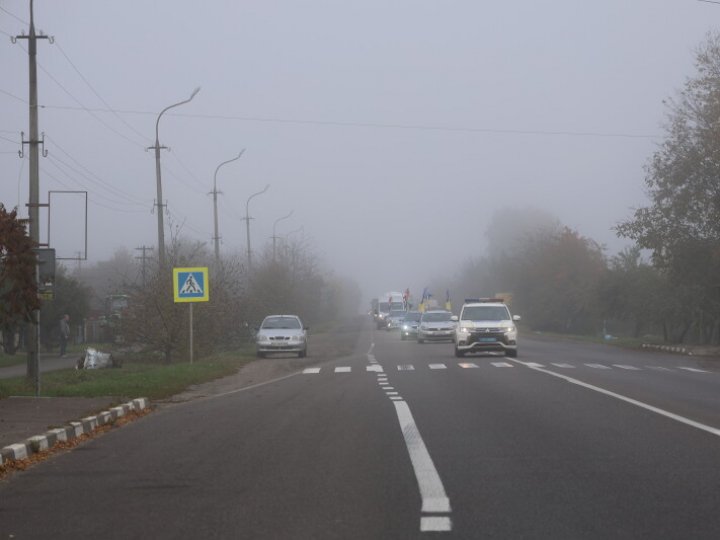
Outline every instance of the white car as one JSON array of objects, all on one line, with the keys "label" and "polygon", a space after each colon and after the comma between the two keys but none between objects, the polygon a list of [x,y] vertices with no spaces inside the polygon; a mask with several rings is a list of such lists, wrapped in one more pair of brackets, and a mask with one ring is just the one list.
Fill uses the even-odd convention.
[{"label": "white car", "polygon": [[490,298],[488,299],[466,299],[460,314],[458,325],[455,334],[455,357],[461,357],[470,352],[499,351],[510,357],[517,357],[518,353],[516,321],[521,320],[519,315],[512,316],[508,308],[500,298]]},{"label": "white car", "polygon": [[417,342],[421,344],[429,340],[439,341],[443,340],[450,341],[454,340],[457,317],[450,312],[445,310],[430,310],[423,313],[418,324],[417,335]]},{"label": "white car", "polygon": [[278,353],[283,352],[296,353],[301,359],[307,355],[307,332],[309,328],[304,326],[299,317],[295,315],[271,315],[266,317],[257,331],[256,340],[256,353],[258,357],[264,357],[269,353]]}]

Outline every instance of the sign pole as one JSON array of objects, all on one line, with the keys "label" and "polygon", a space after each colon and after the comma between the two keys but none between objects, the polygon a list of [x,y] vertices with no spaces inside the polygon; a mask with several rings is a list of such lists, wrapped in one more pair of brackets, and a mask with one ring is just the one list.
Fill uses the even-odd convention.
[{"label": "sign pole", "polygon": [[190,363],[193,364],[193,304],[192,301],[189,305],[189,326],[190,324],[189,333],[189,349]]}]

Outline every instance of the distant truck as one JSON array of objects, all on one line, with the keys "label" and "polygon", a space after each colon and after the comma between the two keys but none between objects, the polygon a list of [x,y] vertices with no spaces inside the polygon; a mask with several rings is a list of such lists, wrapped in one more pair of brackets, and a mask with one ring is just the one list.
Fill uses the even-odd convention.
[{"label": "distant truck", "polygon": [[391,311],[400,311],[406,309],[405,301],[401,292],[387,292],[378,296],[377,312],[375,318],[376,325],[378,329],[386,328],[389,315]]}]

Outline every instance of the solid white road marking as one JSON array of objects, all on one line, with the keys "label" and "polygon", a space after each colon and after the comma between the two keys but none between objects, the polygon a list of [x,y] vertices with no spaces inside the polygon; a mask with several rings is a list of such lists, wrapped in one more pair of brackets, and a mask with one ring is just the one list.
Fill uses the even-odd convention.
[{"label": "solid white road marking", "polygon": [[657,366],[645,366],[649,369],[651,369],[659,371],[665,371],[669,372],[673,370],[665,367]]},{"label": "solid white road marking", "polygon": [[347,366],[345,367],[336,367],[334,371],[336,373],[346,373],[351,372],[351,367]]},{"label": "solid white road marking", "polygon": [[576,367],[575,366],[570,364],[564,363],[552,363],[552,365],[561,368],[569,369],[573,369]]},{"label": "solid white road marking", "polygon": [[[581,381],[546,369],[527,366],[533,369],[564,380],[568,382],[597,392],[606,395],[652,412],[684,424],[720,437],[720,429],[709,426],[693,420],[628,397]],[[513,361],[519,364],[523,364],[522,362],[515,360]]]},{"label": "solid white road marking", "polygon": [[378,364],[372,364],[374,365],[370,365],[366,366],[366,371],[369,372],[383,372],[383,367]]},{"label": "solid white road marking", "polygon": [[458,365],[461,367],[466,369],[471,368],[478,368],[479,366],[474,363],[459,363]]},{"label": "solid white road marking", "polygon": [[316,374],[320,372],[321,368],[317,367],[313,367],[315,368],[308,368],[304,369],[302,373],[305,374]]},{"label": "solid white road marking", "polygon": [[451,513],[450,503],[443,486],[442,482],[424,442],[415,423],[409,407],[405,401],[395,401],[394,405],[400,426],[417,480],[422,500],[421,512],[446,513]]},{"label": "solid white road marking", "polygon": [[443,369],[447,369],[447,367],[445,364],[439,363],[441,364],[429,364],[429,368],[432,370]]},{"label": "solid white road marking", "polygon": [[640,370],[640,368],[631,365],[613,364],[613,366],[614,366],[621,369],[630,370]]},{"label": "solid white road marking", "polygon": [[414,366],[411,364],[407,364],[405,365],[398,365],[397,368],[399,371],[402,370],[408,371],[415,370]]},{"label": "solid white road marking", "polygon": [[590,363],[586,363],[585,366],[595,369],[611,369],[611,368],[607,366],[602,364]]},{"label": "solid white road marking", "polygon": [[513,367],[513,365],[509,363],[505,362],[491,362],[492,365],[496,367]]},{"label": "solid white road marking", "polygon": [[436,532],[451,531],[452,529],[451,519],[448,517],[421,517],[421,523],[420,528],[422,532],[430,532],[434,531]]},{"label": "solid white road marking", "polygon": [[677,369],[679,369],[691,372],[702,373],[709,373],[709,371],[704,370],[696,368],[688,367],[682,367],[678,366]]}]

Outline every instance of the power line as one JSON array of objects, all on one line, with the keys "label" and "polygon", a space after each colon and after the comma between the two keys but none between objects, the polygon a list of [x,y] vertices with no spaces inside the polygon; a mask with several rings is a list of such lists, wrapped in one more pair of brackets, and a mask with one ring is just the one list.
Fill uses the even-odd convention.
[{"label": "power line", "polygon": [[[37,62],[37,66],[67,95],[76,103],[79,105],[79,109],[75,110],[82,110],[86,112],[102,125],[119,136],[132,144],[140,147],[144,149],[145,145],[144,144],[132,139],[119,131],[107,123],[95,114],[96,110],[87,107],[66,88],[41,64]],[[21,45],[22,49],[28,51]]]},{"label": "power line", "polygon": [[55,140],[52,137],[48,136],[48,140],[79,167],[88,174],[95,178],[97,182],[110,192],[112,192],[117,196],[130,200],[137,204],[141,205],[145,204],[143,200],[112,185],[104,180],[81,163],[66,150]]},{"label": "power line", "polygon": [[22,98],[4,90],[0,89],[0,93],[4,94],[17,100],[27,105],[28,101]]},{"label": "power line", "polygon": [[[318,120],[310,119],[291,119],[283,118],[238,116],[214,114],[172,113],[168,115],[179,117],[202,119],[229,120],[266,123],[274,123],[336,127],[387,129],[470,133],[482,133],[516,135],[566,136],[613,138],[657,139],[661,135],[603,132],[558,130],[537,130],[473,127],[408,124]],[[126,110],[89,109],[94,112],[147,115],[154,115],[157,113],[150,111]],[[41,105],[41,108],[64,110],[82,110],[71,106]]]},{"label": "power line", "polygon": [[[111,107],[107,101],[99,94],[68,56],[56,39],[55,44],[58,49],[75,71],[82,80],[99,100],[109,109],[111,109]],[[140,137],[150,142],[150,140],[147,136],[139,131],[125,120],[117,113],[113,113],[116,118],[132,131]]]},{"label": "power line", "polygon": [[8,10],[0,6],[0,11],[2,11],[11,16],[11,17],[27,26],[29,26],[29,22],[24,20]]}]

